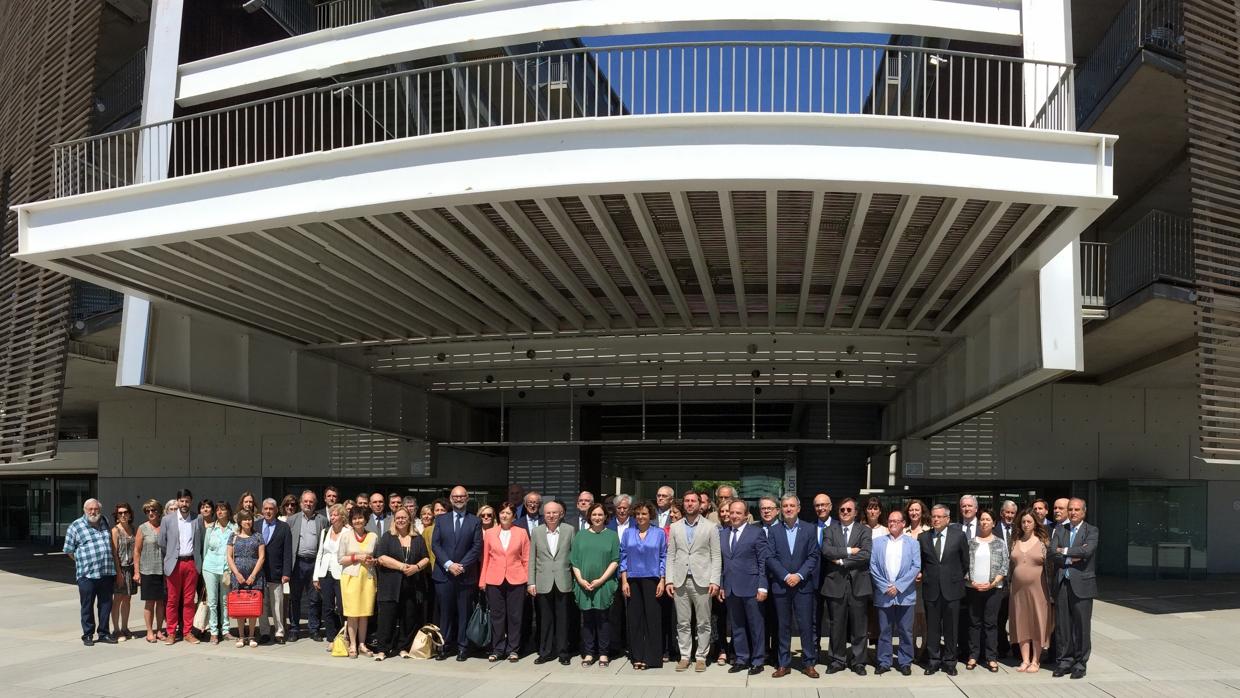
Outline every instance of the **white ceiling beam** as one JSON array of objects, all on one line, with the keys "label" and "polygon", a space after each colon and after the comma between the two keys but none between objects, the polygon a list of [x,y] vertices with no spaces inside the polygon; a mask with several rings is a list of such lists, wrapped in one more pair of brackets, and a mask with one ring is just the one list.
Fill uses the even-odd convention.
[{"label": "white ceiling beam", "polygon": [[777,271],[778,249],[778,192],[774,190],[767,190],[766,195],[766,241],[768,325],[773,328],[777,325]]},{"label": "white ceiling beam", "polygon": [[294,339],[303,343],[316,342],[315,335],[298,326],[291,326],[255,312],[250,304],[245,303],[243,298],[239,302],[204,291],[162,273],[119,259],[117,255],[129,255],[129,253],[120,251],[91,255],[84,255],[73,260],[74,264],[81,265],[97,270],[107,276],[130,279],[165,292],[172,287],[181,302],[207,309],[220,315]]},{"label": "white ceiling beam", "polygon": [[[461,221],[550,304],[575,327],[584,328],[588,320],[520,251],[481,211],[472,206],[448,209]],[[503,202],[492,204],[495,210],[505,222],[552,274],[595,320],[598,325],[606,329],[611,327],[612,318],[515,202]]]},{"label": "white ceiling beam", "polygon": [[391,290],[378,282],[369,274],[360,273],[349,263],[335,258],[316,241],[312,241],[304,227],[293,227],[260,231],[257,234],[267,239],[276,245],[318,267],[330,275],[351,285],[363,293],[361,298],[372,305],[377,303],[387,307],[387,313],[394,313],[397,320],[426,336],[436,336],[437,330],[449,334],[456,334],[455,327],[445,318],[439,317],[439,324],[411,312],[402,301],[391,294]]},{"label": "white ceiling beam", "polygon": [[[389,336],[389,332],[360,315],[342,308],[335,299],[314,293],[305,287],[292,283],[281,275],[269,273],[273,268],[269,265],[256,266],[247,261],[235,247],[226,254],[199,241],[170,244],[169,249],[174,249],[204,264],[220,269],[221,273],[231,273],[255,286],[270,290],[279,297],[309,313],[315,313],[359,334],[375,338]],[[325,305],[331,314],[323,312]]]},{"label": "white ceiling beam", "polygon": [[739,244],[739,238],[730,191],[719,191],[718,195],[732,281],[733,292],[740,322],[742,328],[749,329],[745,284]]},{"label": "white ceiling beam", "polygon": [[397,324],[393,315],[376,312],[373,304],[363,297],[354,296],[352,286],[338,283],[335,278],[320,268],[299,257],[281,253],[279,247],[255,234],[250,233],[238,236],[204,239],[191,244],[200,245],[218,255],[245,263],[251,268],[276,270],[287,275],[289,279],[300,278],[316,287],[308,290],[343,313],[367,322],[380,329],[380,334],[395,338],[415,336],[408,327]]},{"label": "white ceiling beam", "polygon": [[[345,235],[377,257],[386,261],[402,273],[404,277],[482,322],[497,332],[506,333],[512,322],[476,300],[419,258],[409,253],[360,219],[345,219],[330,223]],[[527,323],[526,330],[530,329]]]},{"label": "white ceiling beam", "polygon": [[922,239],[910,263],[906,268],[897,287],[888,302],[880,319],[879,329],[886,329],[895,315],[907,294],[916,283],[938,247],[965,204],[965,198],[946,198]]},{"label": "white ceiling beam", "polygon": [[296,295],[273,293],[269,286],[254,280],[252,275],[245,277],[221,268],[217,260],[202,260],[203,255],[195,249],[182,244],[154,247],[135,252],[159,261],[164,267],[183,270],[192,277],[222,290],[233,292],[273,311],[280,317],[295,324],[301,322],[339,336],[359,338],[366,337],[376,339],[380,336],[371,335],[339,323],[337,319],[321,314],[318,309],[299,301]]},{"label": "white ceiling beam", "polygon": [[813,279],[813,267],[815,262],[824,206],[825,193],[819,192],[813,192],[813,200],[810,213],[807,234],[807,239],[796,322],[796,326],[800,328],[804,326],[804,320],[808,307],[809,296]]},{"label": "white ceiling beam", "polygon": [[997,247],[991,252],[978,270],[973,274],[942,311],[935,318],[936,329],[941,331],[1007,261],[1025,241],[1046,219],[1054,210],[1054,206],[1044,205],[1030,205],[1006,234]]},{"label": "white ceiling beam", "polygon": [[867,278],[853,315],[851,329],[858,329],[864,319],[872,300],[897,248],[920,201],[920,197],[915,195],[901,196],[900,201],[887,229],[873,268]]},{"label": "white ceiling beam", "polygon": [[842,248],[836,275],[832,280],[830,296],[825,311],[824,327],[830,329],[833,323],[851,267],[856,247],[866,219],[872,198],[872,193],[865,192],[858,195],[854,203]]},{"label": "white ceiling beam", "polygon": [[[533,325],[530,319],[531,315],[518,308],[470,270],[435,245],[420,232],[394,214],[383,214],[365,218],[410,253],[508,319],[527,333],[533,331]],[[558,326],[549,328],[558,331]]]},{"label": "white ceiling beam", "polygon": [[[491,282],[516,303],[553,331],[559,331],[559,321],[541,302],[524,289],[501,268],[489,259],[479,247],[470,241],[434,210],[405,212],[413,222],[471,267],[479,275]],[[569,317],[569,321],[576,326],[576,317]]]},{"label": "white ceiling beam", "polygon": [[594,196],[583,196],[581,202],[623,270],[631,285],[635,290],[656,326],[662,329],[665,325],[664,314],[634,259],[600,197]]},{"label": "white ceiling beam", "polygon": [[[306,235],[344,263],[356,268],[358,274],[371,280],[374,286],[379,287],[381,281],[399,296],[403,296],[406,300],[398,302],[411,313],[450,334],[481,334],[481,324],[474,318],[467,316],[449,317],[427,302],[440,306],[434,299],[419,291],[420,286],[411,285],[381,257],[377,256],[345,235],[339,228],[328,223],[303,225],[301,229]],[[340,266],[343,271],[349,272],[348,266]]]},{"label": "white ceiling beam", "polygon": [[671,197],[695,272],[711,319],[712,327],[721,327],[720,314],[708,265],[705,257],[688,198],[684,191],[671,192]]},{"label": "white ceiling beam", "polygon": [[637,316],[624,295],[585,240],[581,232],[568,215],[558,199],[536,199],[536,203],[565,243],[575,255],[630,327],[637,328],[639,323]]},{"label": "white ceiling beam", "polygon": [[994,201],[987,203],[982,212],[967,232],[911,311],[906,324],[910,328],[916,328],[929,311],[933,304],[956,277],[996,226],[1009,207],[1009,203]]},{"label": "white ceiling beam", "polygon": [[641,194],[625,194],[625,198],[631,210],[635,222],[663,280],[666,289],[681,317],[683,326],[690,328],[694,326],[694,320],[681,287],[679,279],[672,268],[658,233],[655,229],[648,209]]}]

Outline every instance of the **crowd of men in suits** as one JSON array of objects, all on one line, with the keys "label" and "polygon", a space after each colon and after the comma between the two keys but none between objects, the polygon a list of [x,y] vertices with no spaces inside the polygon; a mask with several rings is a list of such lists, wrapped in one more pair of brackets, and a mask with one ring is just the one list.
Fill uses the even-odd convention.
[{"label": "crowd of men in suits", "polygon": [[[685,491],[678,500],[670,487],[659,488],[649,522],[667,532],[660,592],[666,625],[662,647],[679,671],[705,671],[709,664],[727,664],[729,672],[759,673],[772,664],[777,678],[795,671],[816,679],[820,662],[828,674],[849,670],[865,676],[869,660],[868,615],[876,608],[879,628],[874,661],[879,674],[895,669],[907,676],[914,661],[913,616],[919,594],[927,622],[925,673],[955,672],[969,538],[977,535],[977,500],[966,495],[958,504],[961,520],[951,523],[948,506],[933,506],[929,528],[917,536],[905,535],[905,512],[893,510],[879,528],[865,524],[857,501],[849,496],[835,504],[825,492],[813,496],[813,520],[804,520],[797,495],[759,499],[757,519],[732,487],[725,485],[712,492]],[[507,493],[518,505],[515,524],[529,533],[529,612],[524,614],[523,649],[536,645],[539,662],[558,658],[567,665],[582,624],[573,603],[574,578],[569,561],[574,534],[590,526],[588,515],[595,502],[592,492],[581,492],[572,507],[519,489]],[[316,546],[328,524],[313,492],[305,492],[299,502],[301,511],[278,520],[273,499],[262,501],[257,532],[266,543],[265,634],[281,644],[298,637],[304,600],[311,639],[321,642],[327,614],[335,612],[314,585]],[[1050,591],[1055,607],[1055,675],[1084,673],[1090,650],[1090,616],[1097,591],[1094,571],[1099,531],[1084,521],[1084,500],[1057,500],[1053,520],[1047,517],[1054,574]],[[438,659],[470,657],[465,627],[477,600],[484,524],[470,509],[467,488],[455,487],[443,506],[438,499],[431,542],[434,615],[445,641]],[[63,550],[74,559],[80,589],[85,642],[99,627],[99,641],[112,642],[104,600],[110,599],[115,557],[100,503],[92,498],[69,528]],[[188,639],[202,554],[203,524],[195,519],[188,490],[163,518],[159,538],[168,593],[168,635]],[[398,508],[420,511],[410,496],[358,495],[355,505],[371,509],[368,529],[381,534]],[[633,524],[631,497],[612,497],[607,527],[622,535]],[[614,657],[625,652],[624,598],[618,594],[612,611]],[[325,505],[335,505],[339,491],[327,488]],[[798,638],[801,654],[794,668],[793,636]],[[289,584],[288,619],[284,612],[284,585]],[[1047,516],[1046,503],[1039,499],[1032,508]]]}]

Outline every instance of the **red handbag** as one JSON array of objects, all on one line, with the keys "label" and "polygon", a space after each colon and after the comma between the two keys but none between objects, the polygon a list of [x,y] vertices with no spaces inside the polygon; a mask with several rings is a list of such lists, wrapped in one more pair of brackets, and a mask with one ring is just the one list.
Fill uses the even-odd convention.
[{"label": "red handbag", "polygon": [[238,589],[230,591],[227,595],[228,617],[236,619],[245,619],[258,618],[262,613],[263,601],[262,592],[257,589]]}]

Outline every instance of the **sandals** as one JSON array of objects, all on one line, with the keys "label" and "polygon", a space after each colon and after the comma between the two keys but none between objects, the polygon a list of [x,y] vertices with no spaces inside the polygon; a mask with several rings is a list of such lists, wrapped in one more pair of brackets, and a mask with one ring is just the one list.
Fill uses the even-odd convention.
[{"label": "sandals", "polygon": [[386,658],[384,653],[380,652],[380,653],[375,654],[374,659],[375,662],[382,662]]},{"label": "sandals", "polygon": [[158,642],[158,641],[154,635],[148,633],[145,637],[145,641],[148,643],[154,644]]},{"label": "sandals", "polygon": [[347,656],[351,659],[356,659],[358,658],[358,654],[356,650],[349,650]]},{"label": "sandals", "polygon": [[1027,662],[1023,662],[1023,663],[1019,665],[1016,671],[1022,673],[1026,673],[1031,665]]},{"label": "sandals", "polygon": [[994,661],[989,661],[986,667],[991,673],[998,673],[999,669],[998,663]]},{"label": "sandals", "polygon": [[255,639],[251,638],[249,641],[249,647],[252,648],[256,648],[258,647],[258,643]]},{"label": "sandals", "polygon": [[605,668],[609,666],[610,660],[605,656],[601,656],[598,661],[598,667]]},{"label": "sandals", "polygon": [[644,662],[634,662],[632,665],[635,670],[642,671],[646,670],[647,666]]},{"label": "sandals", "polygon": [[727,664],[727,658],[726,653],[720,653],[715,663],[719,666],[723,666]]},{"label": "sandals", "polygon": [[595,663],[595,657],[587,655],[582,660],[581,665],[583,668],[587,668],[591,666]]},{"label": "sandals", "polygon": [[235,646],[238,648],[242,648],[246,646],[246,642],[245,639],[240,639],[236,642]]},{"label": "sandals", "polygon": [[507,658],[510,663],[517,663],[521,657],[516,653],[512,653]]},{"label": "sandals", "polygon": [[1031,663],[1029,667],[1026,669],[1026,673],[1038,673],[1040,670],[1040,663]]},{"label": "sandals", "polygon": [[408,651],[403,651],[403,650],[399,652],[399,657],[406,659],[412,658]]},{"label": "sandals", "polygon": [[371,650],[363,645],[358,647],[358,652],[368,657],[373,657],[375,653]]},{"label": "sandals", "polygon": [[487,660],[490,663],[495,663],[500,660],[499,656],[495,654],[490,654],[492,655],[488,655]]},{"label": "sandals", "polygon": [[965,666],[966,670],[972,670],[976,668],[977,664],[976,659],[969,659]]}]

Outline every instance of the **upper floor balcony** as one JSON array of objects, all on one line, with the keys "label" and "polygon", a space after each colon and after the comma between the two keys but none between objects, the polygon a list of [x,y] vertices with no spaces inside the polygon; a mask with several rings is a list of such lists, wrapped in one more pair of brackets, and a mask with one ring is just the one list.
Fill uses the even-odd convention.
[{"label": "upper floor balcony", "polygon": [[1119,12],[1097,46],[1077,69],[1076,81],[1076,121],[1080,127],[1086,128],[1098,118],[1098,113],[1117,89],[1139,69],[1145,57],[1166,62],[1179,62],[1184,60],[1184,36],[1182,0],[1129,0]]}]

